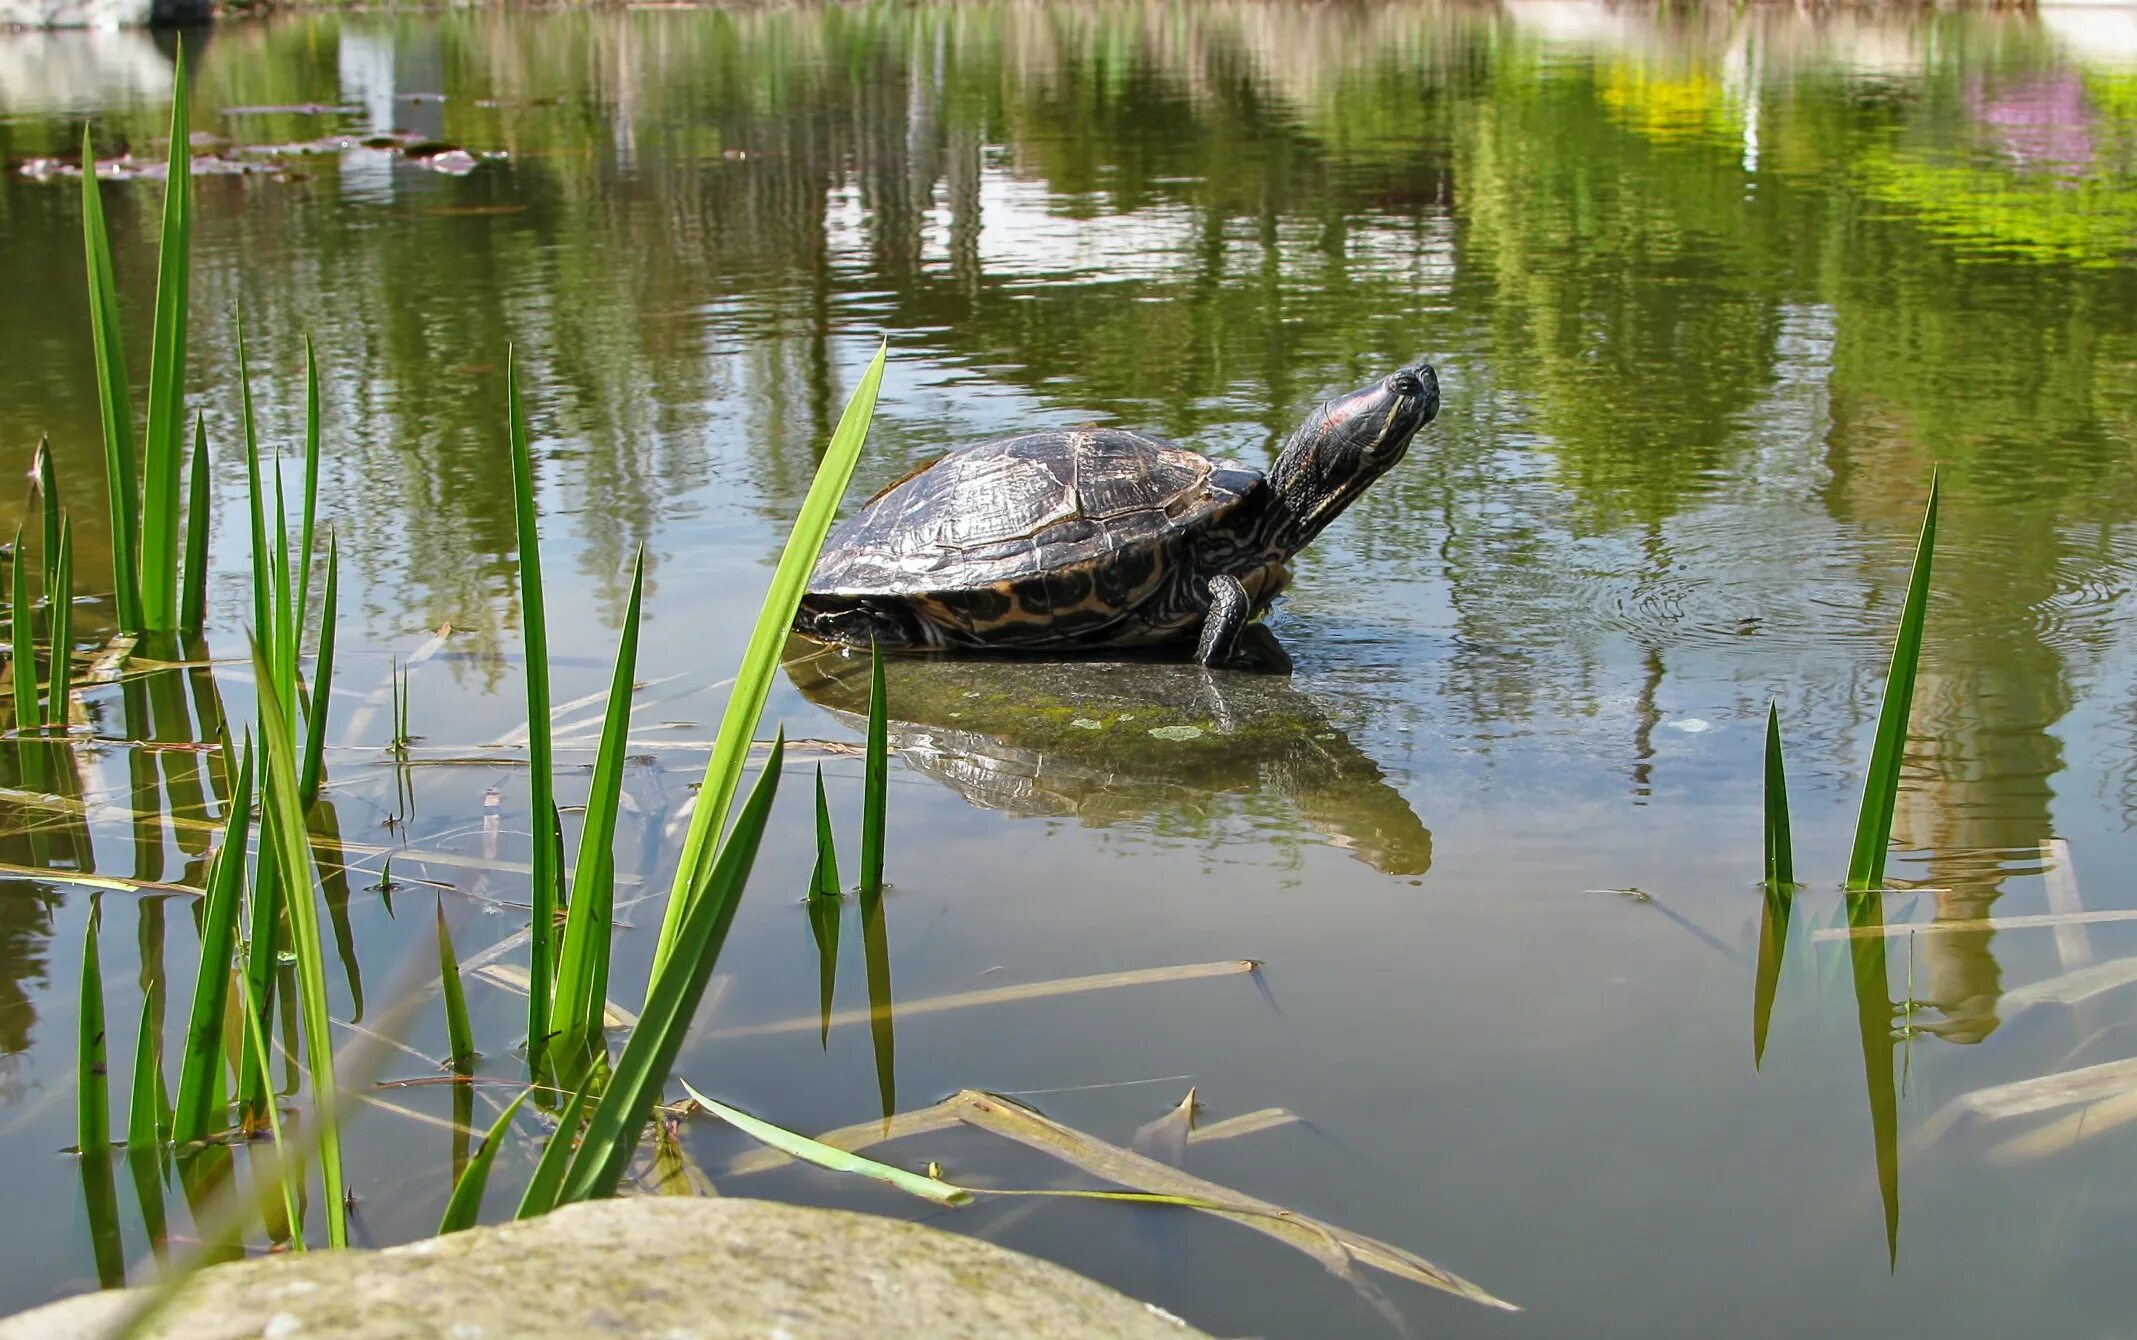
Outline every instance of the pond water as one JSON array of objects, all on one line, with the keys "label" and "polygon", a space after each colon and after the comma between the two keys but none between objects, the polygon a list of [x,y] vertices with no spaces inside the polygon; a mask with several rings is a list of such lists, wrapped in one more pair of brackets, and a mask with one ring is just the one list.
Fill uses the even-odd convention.
[{"label": "pond water", "polygon": [[[2137,925],[2088,915],[2137,909],[2137,623],[2137,17],[2109,8],[1988,16],[1673,15],[1555,0],[1495,7],[1048,4],[305,17],[219,27],[191,44],[194,123],[218,153],[398,129],[468,150],[461,174],[356,146],[199,181],[191,386],[216,458],[209,667],[85,689],[74,761],[87,816],[5,792],[0,927],[0,1165],[18,1208],[0,1224],[0,1309],[109,1279],[72,1145],[77,975],[93,889],[18,872],[69,861],[127,880],[200,882],[208,790],[197,738],[206,703],[251,711],[233,313],[243,313],[267,439],[295,449],[307,336],[324,366],[324,526],[343,556],[329,792],[343,838],[369,847],[334,888],[337,1019],[375,1019],[428,990],[434,896],[470,959],[525,927],[527,821],[517,572],[502,411],[508,345],[529,385],[559,702],[604,688],[637,545],[649,565],[622,897],[665,891],[684,812],[770,564],[846,395],[882,337],[890,365],[853,499],[948,446],[1029,426],[1124,425],[1261,466],[1315,400],[1429,356],[1446,405],[1403,462],[1308,551],[1269,627],[1295,663],[1290,676],[896,663],[886,934],[866,945],[849,908],[836,1006],[863,1009],[889,978],[890,1025],[816,1027],[817,955],[801,900],[814,850],[806,774],[821,758],[848,863],[860,805],[855,663],[806,655],[776,687],[767,716],[803,742],[682,1076],[764,1118],[814,1132],[989,1089],[1120,1145],[1195,1088],[1207,1122],[1278,1106],[1301,1120],[1187,1149],[1190,1172],[1418,1252],[1528,1309],[1511,1316],[1388,1278],[1352,1282],[1235,1225],[1114,1206],[1013,1201],[947,1213],[824,1174],[730,1171],[747,1142],[697,1121],[682,1146],[722,1190],[921,1216],[1083,1269],[1221,1334],[1711,1335],[2123,1333],[2137,1081],[2110,1071],[2072,1106],[1952,1117],[1972,1092],[2137,1055]],[[79,590],[111,589],[76,182],[11,170],[0,185],[0,461],[18,481],[49,434],[80,534]],[[171,48],[142,34],[0,35],[0,160],[66,154],[88,119],[103,153],[161,157]],[[1883,962],[1830,939],[1886,659],[1933,467],[1944,512],[1893,856]],[[409,1086],[350,1133],[359,1240],[406,1241],[436,1225],[459,1145],[445,1088]],[[183,894],[100,895],[114,1093],[124,1095],[145,984],[187,992],[197,932]],[[1760,778],[1767,702],[1785,725],[1803,893],[1785,930],[1762,916]],[[970,1129],[883,1146],[883,1156],[995,1185],[1083,1185],[1082,1175]],[[145,358],[159,185],[104,186],[137,373]],[[521,999],[475,977],[480,1125],[523,1079]],[[963,991],[1246,957],[1261,970],[945,1010],[912,1007]],[[659,901],[623,911],[614,999],[640,998]],[[385,684],[410,661],[415,764],[392,766]],[[563,798],[583,792],[594,708],[564,714]],[[118,1256],[147,1276],[143,1212],[121,1176]],[[395,1027],[426,1057],[445,1050],[440,1007],[424,998]],[[515,1144],[491,1192],[501,1217],[530,1164]],[[83,655],[110,636],[106,601],[76,611]],[[1761,945],[1790,943],[1764,1002]]]}]

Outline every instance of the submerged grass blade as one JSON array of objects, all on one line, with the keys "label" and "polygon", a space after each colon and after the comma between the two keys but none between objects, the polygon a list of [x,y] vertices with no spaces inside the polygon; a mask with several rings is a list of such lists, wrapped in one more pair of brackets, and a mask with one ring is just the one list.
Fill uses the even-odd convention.
[{"label": "submerged grass blade", "polygon": [[529,829],[532,835],[532,877],[530,927],[531,975],[527,1045],[536,1067],[554,1029],[552,1020],[554,953],[552,946],[562,859],[551,837],[554,794],[550,699],[545,608],[529,443],[517,377],[515,351],[507,351],[507,419],[520,571],[530,769]]},{"label": "submerged grass blade", "polygon": [[196,413],[185,523],[185,555],[178,630],[189,635],[199,633],[204,626],[207,582],[211,500],[209,459],[203,417]]},{"label": "submerged grass blade", "polygon": [[192,180],[186,70],[182,47],[176,59],[158,277],[153,323],[146,434],[144,439],[139,572],[142,621],[145,631],[168,633],[177,629],[181,468],[184,445],[184,383],[189,301]]},{"label": "submerged grass blade", "polygon": [[32,732],[42,726],[43,718],[39,697],[39,684],[35,659],[35,610],[30,593],[27,563],[23,560],[22,531],[18,525],[15,535],[10,583],[11,590],[10,649],[13,695],[17,729]]},{"label": "submerged grass blade", "polygon": [[1934,472],[1893,650],[1864,788],[1847,878],[1847,888],[1860,891],[1881,887],[1890,839],[1925,620],[1935,542],[1940,486]]},{"label": "submerged grass blade", "polygon": [[682,1044],[728,932],[755,857],[778,785],[784,753],[783,735],[774,744],[761,773],[703,885],[697,886],[674,944],[675,970],[655,973],[639,1026],[631,1033],[557,1197],[560,1204],[613,1195]]},{"label": "submerged grass blade", "polygon": [[880,348],[847,403],[793,526],[742,659],[704,775],[655,948],[653,972],[656,981],[671,956],[695,890],[708,886],[720,834],[738,786],[744,762],[801,598],[864,443],[882,379],[888,345]]},{"label": "submerged grass blade", "polygon": [[347,1227],[338,1123],[338,1101],[326,997],[324,953],[313,886],[313,865],[306,835],[304,807],[297,792],[296,764],[288,713],[263,650],[255,640],[252,648],[265,735],[264,826],[277,852],[276,865],[283,876],[302,1023],[318,1126],[318,1151],[325,1191],[329,1245],[347,1246]]},{"label": "submerged grass blade", "polygon": [[78,1011],[78,1143],[83,1160],[107,1158],[110,1143],[107,1052],[103,992],[98,943],[101,918],[100,903],[93,897],[84,933]]},{"label": "submerged grass blade", "polygon": [[443,911],[442,898],[436,903],[436,929],[441,989],[446,1017],[449,1051],[448,1064],[461,1073],[467,1073],[476,1055],[458,960]]},{"label": "submerged grass blade", "polygon": [[254,768],[252,743],[248,734],[235,777],[227,833],[210,866],[202,923],[199,964],[181,1061],[180,1080],[172,1122],[172,1140],[181,1146],[207,1137],[215,1127],[224,1061],[223,1029],[242,898]]},{"label": "submerged grass blade", "polygon": [[702,1108],[755,1139],[797,1159],[831,1170],[882,1181],[900,1190],[944,1206],[960,1206],[973,1200],[973,1193],[963,1187],[910,1172],[811,1139],[763,1121],[711,1099],[684,1080],[680,1083],[686,1094]]},{"label": "submerged grass blade", "polygon": [[521,1091],[501,1113],[489,1129],[480,1148],[469,1162],[454,1186],[438,1230],[440,1236],[471,1228],[477,1223],[490,1171],[512,1122],[532,1089]]},{"label": "submerged grass blade", "polygon": [[[120,329],[114,271],[97,176],[93,170],[82,173],[82,210],[92,341],[95,357],[102,425],[113,562],[115,615],[122,631],[141,632],[142,616],[135,562],[139,547],[139,471],[134,444],[129,381]],[[95,163],[93,142],[85,125],[82,143],[82,162]]]},{"label": "submerged grass blade", "polygon": [[865,755],[863,816],[859,897],[864,919],[871,914],[882,892],[887,802],[887,706],[881,646],[871,643],[871,691]]},{"label": "submerged grass blade", "polygon": [[595,1043],[602,1035],[611,948],[610,922],[614,901],[614,840],[619,810],[639,633],[644,556],[641,548],[635,565],[580,842],[556,981],[553,1027],[583,1044]]}]

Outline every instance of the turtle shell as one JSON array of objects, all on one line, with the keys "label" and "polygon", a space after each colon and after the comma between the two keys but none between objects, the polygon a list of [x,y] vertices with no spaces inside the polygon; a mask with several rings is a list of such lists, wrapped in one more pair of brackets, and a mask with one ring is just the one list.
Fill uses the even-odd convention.
[{"label": "turtle shell", "polygon": [[1266,486],[1260,471],[1216,461],[1157,438],[1116,430],[1038,432],[985,442],[947,454],[890,487],[832,532],[810,585],[810,596],[904,602],[947,642],[1046,645],[1145,640],[1108,634],[1141,617],[1154,639],[1199,621],[1200,603],[1166,600],[1219,551],[1245,547],[1248,538],[1233,524],[1246,504],[1260,502]]}]

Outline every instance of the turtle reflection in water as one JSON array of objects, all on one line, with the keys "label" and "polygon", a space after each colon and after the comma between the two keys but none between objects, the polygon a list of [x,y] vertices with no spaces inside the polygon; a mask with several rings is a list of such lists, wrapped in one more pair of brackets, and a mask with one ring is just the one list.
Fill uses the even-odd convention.
[{"label": "turtle reflection in water", "polygon": [[[1206,670],[1196,665],[1150,661],[1114,663],[885,657],[887,728],[891,746],[908,766],[947,785],[977,806],[1025,816],[1074,816],[1089,826],[1206,822],[1227,795],[1258,818],[1310,827],[1384,873],[1419,876],[1431,865],[1431,834],[1385,774],[1285,675]],[[786,672],[804,697],[857,725],[866,720],[870,660],[796,638],[787,648]],[[1256,625],[1245,640],[1255,655],[1282,657],[1267,631]]]}]

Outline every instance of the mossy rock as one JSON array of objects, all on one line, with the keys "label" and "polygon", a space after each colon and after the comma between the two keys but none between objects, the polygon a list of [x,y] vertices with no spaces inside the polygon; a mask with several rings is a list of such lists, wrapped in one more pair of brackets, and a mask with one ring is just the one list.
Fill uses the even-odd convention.
[{"label": "mossy rock", "polygon": [[[445,1336],[460,1340],[615,1335],[697,1340],[926,1336],[1120,1337],[1124,1340],[1180,1340],[1200,1334],[1162,1311],[1056,1266],[983,1241],[905,1221],[736,1198],[634,1198],[570,1206],[536,1220],[473,1230],[380,1251],[326,1251],[237,1262],[202,1270],[145,1332],[146,1336],[206,1340]],[[0,1320],[0,1340],[89,1340],[106,1335],[144,1290],[87,1294]]]}]

